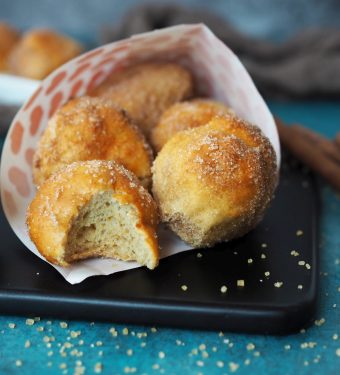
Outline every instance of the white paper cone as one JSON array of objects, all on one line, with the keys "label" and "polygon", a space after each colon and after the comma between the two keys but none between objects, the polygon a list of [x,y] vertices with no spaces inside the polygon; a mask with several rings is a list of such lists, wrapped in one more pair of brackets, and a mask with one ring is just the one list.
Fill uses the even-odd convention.
[{"label": "white paper cone", "polygon": [[[113,70],[148,60],[157,61],[175,61],[189,68],[194,75],[200,93],[204,94],[223,102],[235,110],[237,115],[259,126],[272,143],[277,155],[278,166],[280,162],[280,150],[278,136],[274,120],[270,112],[244,67],[232,51],[227,47],[204,25],[181,25],[134,36],[128,39],[103,46],[78,57],[59,68],[43,81],[37,90],[17,114],[10,128],[3,149],[1,167],[1,197],[5,213],[13,230],[26,247],[41,258],[33,243],[29,239],[25,223],[26,210],[35,193],[35,189],[32,179],[32,155],[51,115],[72,96],[81,96],[104,80]],[[90,276],[99,275],[106,275],[125,270],[138,267],[136,262],[124,262],[107,259],[92,259],[79,262],[68,268],[51,265],[56,269],[72,284],[78,283]],[[171,232],[163,228],[159,232],[161,251],[161,257],[169,256],[191,248]]]}]

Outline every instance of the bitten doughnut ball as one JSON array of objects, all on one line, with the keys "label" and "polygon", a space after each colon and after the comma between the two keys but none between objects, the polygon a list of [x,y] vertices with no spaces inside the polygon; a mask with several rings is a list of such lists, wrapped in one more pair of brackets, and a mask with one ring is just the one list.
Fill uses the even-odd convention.
[{"label": "bitten doughnut ball", "polygon": [[158,220],[157,207],[151,196],[134,175],[117,162],[92,160],[84,162],[75,162],[59,170],[41,185],[27,211],[27,225],[30,237],[39,251],[48,261],[61,266],[67,266],[79,260],[96,257],[112,258],[126,261],[133,260],[152,269],[157,266],[159,257],[156,230]]},{"label": "bitten doughnut ball", "polygon": [[123,109],[127,111],[130,116],[142,130],[148,138],[152,129],[157,123],[162,113],[173,104],[182,100],[189,98],[193,92],[193,80],[190,72],[178,64],[170,63],[142,63],[113,73],[100,85],[88,94],[94,96],[98,96],[110,99]]},{"label": "bitten doughnut ball", "polygon": [[65,36],[46,29],[35,29],[26,33],[13,49],[9,57],[9,69],[11,73],[38,80],[45,78],[49,74],[58,67],[69,60],[79,55],[82,51],[82,47],[75,41]]},{"label": "bitten doughnut ball", "polygon": [[38,147],[33,159],[33,175],[35,184],[39,185],[53,173],[62,167],[75,161],[98,160],[114,160],[122,164],[136,175],[146,187],[151,180],[151,166],[153,158],[151,148],[146,142],[142,134],[121,109],[115,107],[111,101],[98,98],[80,97],[69,101],[55,113],[53,117],[49,120],[48,125],[39,142]]},{"label": "bitten doughnut ball", "polygon": [[153,147],[158,152],[170,138],[180,131],[205,125],[215,116],[225,115],[234,113],[231,109],[222,103],[211,99],[196,99],[194,100],[181,102],[175,104],[166,110],[162,115],[157,125],[152,129],[151,142]]},{"label": "bitten doughnut ball", "polygon": [[153,170],[153,194],[159,206],[162,221],[166,223],[185,241],[194,247],[209,247],[221,241],[228,240],[242,236],[256,226],[261,219],[272,198],[277,182],[277,174],[276,155],[270,142],[262,133],[260,129],[234,116],[215,117],[206,125],[178,133],[167,142],[154,161]]}]

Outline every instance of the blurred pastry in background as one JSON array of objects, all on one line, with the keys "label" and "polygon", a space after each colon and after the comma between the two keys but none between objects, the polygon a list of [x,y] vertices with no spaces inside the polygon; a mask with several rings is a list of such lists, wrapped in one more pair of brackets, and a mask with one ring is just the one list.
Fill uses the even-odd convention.
[{"label": "blurred pastry in background", "polygon": [[0,72],[3,71],[7,71],[8,69],[8,64],[7,62],[9,53],[10,53],[16,43],[19,41],[20,37],[20,33],[16,29],[9,25],[3,22],[0,22]]},{"label": "blurred pastry in background", "polygon": [[194,100],[177,103],[166,110],[162,115],[157,125],[153,128],[151,136],[151,142],[156,151],[158,152],[170,138],[176,134],[177,132],[207,124],[214,116],[233,114],[235,112],[221,102],[209,99],[194,99]]},{"label": "blurred pastry in background", "polygon": [[35,29],[25,33],[22,38],[15,46],[10,53],[8,61],[9,71],[14,74],[34,79],[40,80],[44,78],[59,66],[78,55],[82,52],[82,46],[77,42],[70,38],[47,29]]},{"label": "blurred pastry in background", "polygon": [[151,166],[153,159],[151,150],[139,128],[133,124],[123,111],[115,106],[111,101],[92,97],[80,97],[69,101],[57,111],[49,121],[48,125],[39,142],[33,161],[33,171],[34,181],[37,185],[41,185],[52,174],[66,165],[76,161],[99,160],[115,160],[134,173],[139,178],[143,185],[147,187],[151,181]]},{"label": "blurred pastry in background", "polygon": [[111,74],[103,83],[89,93],[92,96],[98,96],[110,99],[116,104],[126,110],[129,115],[142,130],[148,139],[150,136],[150,132],[157,123],[162,113],[174,103],[190,98],[193,93],[193,79],[190,72],[178,64],[172,63],[142,63]]}]

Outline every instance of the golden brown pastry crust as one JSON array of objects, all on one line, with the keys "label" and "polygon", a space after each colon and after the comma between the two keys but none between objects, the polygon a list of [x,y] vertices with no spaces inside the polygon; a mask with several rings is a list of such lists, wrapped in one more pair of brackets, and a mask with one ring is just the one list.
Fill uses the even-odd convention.
[{"label": "golden brown pastry crust", "polygon": [[48,125],[39,142],[33,161],[33,175],[35,184],[39,185],[53,173],[62,167],[75,161],[97,160],[115,160],[137,175],[146,187],[150,183],[151,177],[152,152],[138,128],[132,124],[130,120],[122,110],[116,108],[111,101],[98,98],[80,97],[71,100],[61,107],[49,121]]},{"label": "golden brown pastry crust", "polygon": [[180,131],[204,125],[208,123],[213,117],[224,115],[233,114],[233,111],[224,104],[215,100],[207,99],[196,99],[194,100],[181,102],[175,104],[166,110],[162,115],[157,125],[152,129],[151,138],[151,144],[158,153],[166,142],[173,136]]},{"label": "golden brown pastry crust", "polygon": [[68,37],[56,33],[50,30],[44,29],[38,29],[36,30],[32,30],[26,33],[13,49],[9,57],[9,68],[11,73],[34,79],[42,79],[58,67],[69,60],[77,56],[82,52],[82,48],[80,44]]},{"label": "golden brown pastry crust", "polygon": [[195,247],[211,246],[218,242],[241,236],[253,228],[261,219],[272,198],[277,182],[277,176],[276,155],[269,141],[258,128],[245,122],[234,116],[225,116],[212,119],[209,124],[178,133],[167,142],[154,161],[153,170],[153,192],[160,209],[161,217],[182,239]]},{"label": "golden brown pastry crust", "polygon": [[193,92],[193,82],[191,74],[185,69],[178,64],[170,63],[143,63],[112,74],[100,85],[88,94],[94,96],[98,96],[111,99],[119,106],[126,110],[130,116],[142,130],[148,138],[151,130],[157,123],[162,113],[173,104],[179,101],[189,98]]},{"label": "golden brown pastry crust", "polygon": [[48,261],[61,266],[70,266],[63,257],[68,234],[73,222],[79,214],[81,208],[89,202],[93,196],[99,192],[112,192],[112,197],[122,203],[135,206],[139,217],[138,229],[144,232],[148,242],[154,266],[158,264],[158,247],[156,233],[156,226],[158,222],[157,208],[151,196],[141,185],[134,175],[116,162],[110,161],[99,161],[93,160],[85,162],[76,162],[63,168],[53,175],[39,188],[35,197],[29,206],[27,212],[27,224],[30,237],[39,251]]},{"label": "golden brown pastry crust", "polygon": [[20,38],[20,35],[18,31],[6,23],[0,22],[0,71],[7,71],[8,69],[8,55]]}]

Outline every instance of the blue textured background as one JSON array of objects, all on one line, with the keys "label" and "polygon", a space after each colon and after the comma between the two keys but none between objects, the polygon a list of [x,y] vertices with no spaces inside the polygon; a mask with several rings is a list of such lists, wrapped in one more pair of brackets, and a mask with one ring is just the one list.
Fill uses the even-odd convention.
[{"label": "blue textured background", "polygon": [[[321,236],[320,251],[321,255],[320,296],[317,324],[298,334],[283,337],[245,335],[203,331],[195,331],[161,328],[154,329],[144,326],[128,326],[116,324],[67,321],[68,328],[61,328],[59,320],[49,320],[42,317],[31,326],[26,324],[26,317],[0,316],[0,374],[78,374],[84,373],[121,374],[131,373],[142,374],[230,374],[234,369],[236,374],[271,374],[275,375],[292,374],[314,374],[323,375],[337,374],[340,367],[339,315],[340,303],[340,198],[325,186],[322,190],[323,211],[321,221]],[[331,137],[339,130],[340,110],[338,103],[271,103],[272,111],[287,121],[298,121]],[[109,331],[113,326],[118,333],[115,338]],[[248,344],[254,344],[254,350],[247,350]],[[30,340],[30,347],[25,348],[26,340]],[[128,335],[123,334],[123,328],[128,328]],[[14,323],[16,328],[10,328],[8,323]]]}]

